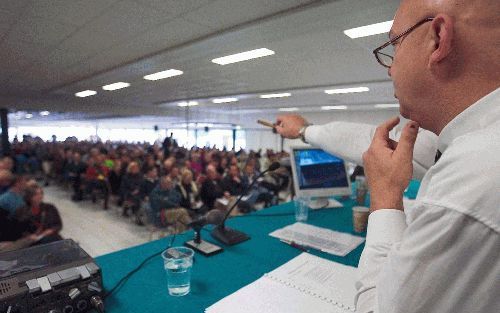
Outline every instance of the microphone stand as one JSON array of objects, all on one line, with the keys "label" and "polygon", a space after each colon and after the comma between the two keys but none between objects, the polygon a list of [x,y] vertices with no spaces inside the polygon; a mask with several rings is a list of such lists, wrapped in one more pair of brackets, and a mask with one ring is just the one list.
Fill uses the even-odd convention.
[{"label": "microphone stand", "polygon": [[200,225],[195,225],[197,226],[193,226],[194,235],[193,239],[185,242],[184,245],[206,256],[210,256],[218,253],[223,251],[224,250],[220,247],[216,245],[201,239],[201,229],[204,228]]},{"label": "microphone stand", "polygon": [[258,175],[247,188],[245,192],[240,195],[237,200],[227,212],[224,218],[221,223],[214,228],[211,232],[211,236],[224,244],[229,246],[237,244],[250,239],[250,237],[244,233],[240,231],[235,230],[225,226],[225,222],[230,214],[239,203],[249,190],[254,186],[258,179],[271,170],[274,170],[278,168],[271,169],[271,165],[269,168]]}]

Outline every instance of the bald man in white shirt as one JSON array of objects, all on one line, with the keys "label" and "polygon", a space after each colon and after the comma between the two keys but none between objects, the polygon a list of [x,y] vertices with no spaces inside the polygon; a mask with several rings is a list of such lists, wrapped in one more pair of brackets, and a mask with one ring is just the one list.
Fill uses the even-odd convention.
[{"label": "bald man in white shirt", "polygon": [[[379,62],[386,67],[395,87],[395,96],[400,100],[400,115],[412,121],[405,125],[397,142],[390,138],[390,133],[399,122],[399,118],[394,118],[379,126],[375,132],[369,148],[362,156],[371,192],[370,214],[366,244],[359,265],[358,295],[356,300],[358,312],[407,313],[451,312],[456,313],[482,312],[487,313],[500,312],[500,74],[500,0],[403,0],[397,12],[389,35],[390,41],[374,51]],[[403,208],[403,193],[415,169],[415,157],[418,149],[419,127],[438,135],[437,147],[442,155],[438,162],[425,172],[415,204],[412,208]],[[279,125],[287,122],[286,118],[277,121]]]}]

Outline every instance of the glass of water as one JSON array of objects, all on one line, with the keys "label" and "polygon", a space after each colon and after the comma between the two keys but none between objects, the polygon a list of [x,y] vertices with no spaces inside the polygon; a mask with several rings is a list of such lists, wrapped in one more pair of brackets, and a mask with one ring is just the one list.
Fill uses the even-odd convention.
[{"label": "glass of water", "polygon": [[296,198],[295,205],[295,217],[297,222],[303,222],[307,221],[308,217],[309,205],[309,197],[304,196],[300,196]]},{"label": "glass of water", "polygon": [[191,271],[193,260],[194,251],[192,249],[185,247],[172,247],[163,252],[162,256],[164,263],[164,268],[167,274],[168,291],[171,296],[182,296],[187,295],[190,291]]}]

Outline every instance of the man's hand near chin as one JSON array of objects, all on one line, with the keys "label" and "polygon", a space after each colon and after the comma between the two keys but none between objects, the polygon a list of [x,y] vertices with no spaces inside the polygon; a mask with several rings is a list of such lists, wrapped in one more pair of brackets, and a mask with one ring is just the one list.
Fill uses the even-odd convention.
[{"label": "man's hand near chin", "polygon": [[419,127],[416,122],[411,121],[406,124],[402,132],[399,143],[389,138],[389,133],[395,126],[399,124],[399,117],[395,117],[382,124],[377,128],[369,148],[363,155],[364,166],[371,195],[370,210],[371,212],[382,209],[389,209],[404,210],[403,205],[403,194],[411,179],[413,171],[413,150]]}]

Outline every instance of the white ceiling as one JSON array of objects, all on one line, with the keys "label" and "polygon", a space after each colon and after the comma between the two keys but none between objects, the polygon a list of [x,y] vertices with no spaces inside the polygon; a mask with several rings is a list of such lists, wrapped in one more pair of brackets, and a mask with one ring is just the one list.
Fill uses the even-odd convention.
[{"label": "white ceiling", "polygon": [[[354,110],[373,110],[372,103],[396,103],[387,73],[375,60],[371,51],[387,39],[386,34],[352,40],[342,33],[346,29],[392,19],[399,0],[349,0],[339,1],[273,0],[103,0],[13,0],[0,2],[0,106],[23,110],[45,110],[63,112],[80,112],[87,118],[142,115],[169,116],[168,121],[184,120],[232,122],[244,124],[258,116],[267,117],[275,115],[280,107],[299,107],[302,112],[317,112],[322,105],[345,105]],[[263,47],[274,50],[276,55],[250,61],[221,66],[210,62],[213,58]],[[158,81],[145,81],[142,76],[171,68],[184,71],[184,75]],[[325,88],[367,86],[370,92],[360,94],[328,95],[323,92]],[[262,100],[257,97],[261,92],[292,92],[290,98]],[[231,104],[212,104],[209,99],[228,95],[238,96],[241,101]],[[119,81],[132,83],[130,87],[115,91],[102,91],[101,86]],[[86,89],[98,90],[98,95],[78,99],[73,93]],[[198,100],[201,105],[187,109],[175,106],[181,100]]]}]

